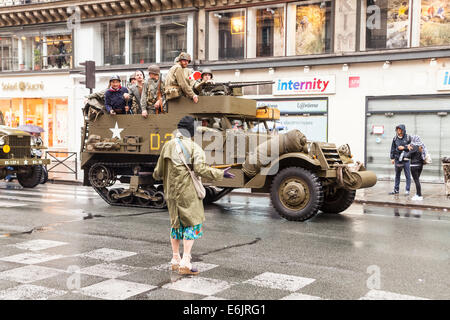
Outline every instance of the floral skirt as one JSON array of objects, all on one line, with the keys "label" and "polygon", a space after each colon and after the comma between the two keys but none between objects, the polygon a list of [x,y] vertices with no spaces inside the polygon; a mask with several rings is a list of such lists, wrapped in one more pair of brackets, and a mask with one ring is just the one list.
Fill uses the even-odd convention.
[{"label": "floral skirt", "polygon": [[200,238],[203,234],[203,224],[197,224],[199,225],[185,227],[180,224],[180,228],[171,228],[171,239],[182,240],[182,239],[189,240],[195,240]]}]

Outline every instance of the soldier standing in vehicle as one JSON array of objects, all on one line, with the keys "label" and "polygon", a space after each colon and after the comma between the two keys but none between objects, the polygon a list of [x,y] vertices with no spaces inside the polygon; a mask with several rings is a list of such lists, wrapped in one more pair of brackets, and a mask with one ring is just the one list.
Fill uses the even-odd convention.
[{"label": "soldier standing in vehicle", "polygon": [[130,108],[130,104],[128,89],[121,86],[120,77],[117,75],[110,77],[110,88],[106,91],[105,96],[105,105],[107,113],[112,115],[119,114],[125,114],[129,112]]},{"label": "soldier standing in vehicle", "polygon": [[190,54],[182,52],[179,56],[179,62],[172,66],[167,75],[164,83],[165,87],[165,96],[167,100],[175,99],[183,95],[191,99],[196,103],[198,103],[198,96],[194,92],[188,76],[186,70],[188,65],[191,61]]},{"label": "soldier standing in vehicle", "polygon": [[201,79],[198,79],[195,83],[193,87],[195,93],[201,96],[211,96],[211,90],[206,90],[205,85],[208,84],[214,84],[214,81],[212,80],[213,76],[211,69],[207,68],[206,68],[202,71],[201,75]]},{"label": "soldier standing in vehicle", "polygon": [[[193,268],[191,262],[191,250],[195,240],[200,238],[203,234],[203,223],[205,219],[203,204],[202,200],[199,196],[190,173],[191,170],[198,176],[205,178],[211,181],[220,180],[224,178],[231,178],[235,176],[227,171],[231,168],[220,170],[206,165],[205,154],[201,147],[192,140],[194,133],[194,118],[190,116],[185,116],[177,123],[178,131],[175,138],[164,144],[153,175],[154,180],[163,181],[165,199],[167,203],[171,224],[171,233],[170,237],[173,256],[171,262],[172,269],[180,274],[186,274],[195,275],[199,273],[197,269]],[[183,258],[181,259],[179,249],[181,240],[183,240]],[[185,162],[180,158],[184,156]]]},{"label": "soldier standing in vehicle", "polygon": [[151,114],[166,112],[163,107],[164,105],[163,101],[164,93],[164,84],[160,72],[160,68],[156,65],[152,65],[148,67],[149,75],[149,79],[145,82],[140,103],[142,108],[142,116],[146,118],[150,112]]},{"label": "soldier standing in vehicle", "polygon": [[141,99],[145,82],[144,83],[145,77],[143,70],[137,69],[134,75],[135,80],[136,80],[134,84],[128,88],[130,94],[131,104],[131,109],[133,113],[134,114],[138,114],[142,112],[141,103]]}]

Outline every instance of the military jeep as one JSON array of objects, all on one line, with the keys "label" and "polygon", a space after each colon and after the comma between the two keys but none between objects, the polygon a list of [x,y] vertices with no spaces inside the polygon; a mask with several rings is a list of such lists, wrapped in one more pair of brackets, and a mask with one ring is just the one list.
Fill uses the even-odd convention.
[{"label": "military jeep", "polygon": [[9,175],[16,174],[19,184],[25,188],[33,188],[43,181],[44,175],[44,170],[43,166],[50,164],[50,159],[39,159],[35,154],[37,149],[45,149],[45,147],[33,145],[32,135],[30,133],[6,126],[4,120],[3,115],[0,110],[0,179],[3,179]]},{"label": "military jeep", "polygon": [[[255,192],[269,193],[274,207],[281,216],[289,220],[304,221],[314,216],[320,211],[334,213],[342,212],[352,204],[355,197],[355,190],[373,186],[377,181],[374,173],[366,170],[362,164],[354,163],[348,146],[338,147],[331,143],[309,141],[299,132],[294,132],[289,139],[295,147],[282,149],[275,158],[265,162],[258,158],[264,143],[268,144],[275,139],[281,141],[290,134],[278,133],[270,127],[269,122],[275,123],[279,116],[275,110],[267,108],[258,109],[256,101],[232,96],[222,96],[201,96],[197,104],[184,97],[168,101],[168,113],[158,114],[150,114],[147,119],[139,115],[110,115],[104,114],[94,117],[86,117],[81,139],[81,166],[84,171],[84,185],[91,185],[108,204],[119,206],[129,206],[165,208],[165,201],[161,181],[154,181],[152,174],[159,156],[162,146],[173,137],[179,120],[186,115],[190,115],[197,119],[199,124],[197,131],[203,139],[199,139],[207,157],[207,163],[218,168],[232,167],[231,172],[235,174],[235,178],[217,182],[203,181],[206,188],[205,204],[217,201],[235,188],[248,188]],[[244,142],[241,148],[229,141],[239,139]],[[253,165],[249,160],[256,153],[257,165]],[[117,181],[122,183],[121,187],[112,188]],[[216,141],[218,135],[224,138]]]}]

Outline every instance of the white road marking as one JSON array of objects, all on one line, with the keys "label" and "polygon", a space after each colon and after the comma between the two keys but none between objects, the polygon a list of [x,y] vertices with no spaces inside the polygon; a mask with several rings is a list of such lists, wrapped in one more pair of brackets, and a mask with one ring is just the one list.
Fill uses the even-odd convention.
[{"label": "white road marking", "polygon": [[125,265],[121,265],[112,263],[103,263],[93,266],[84,268],[80,270],[80,273],[95,276],[112,279],[124,276],[134,272],[145,270],[145,268],[137,267],[133,267]]},{"label": "white road marking", "polygon": [[0,300],[46,300],[50,298],[65,295],[66,291],[59,290],[33,285],[21,285],[16,287],[5,289],[7,290],[0,291]]},{"label": "white road marking", "polygon": [[100,260],[109,261],[113,261],[117,260],[136,255],[138,253],[132,252],[119,250],[104,248],[100,248],[102,249],[99,249],[84,253],[78,255],[78,256],[91,258]]},{"label": "white road marking", "polygon": [[365,296],[360,298],[360,300],[429,300],[429,299],[407,295],[404,295],[387,291],[377,290],[370,290]]},{"label": "white road marking", "polygon": [[9,245],[10,246],[25,250],[29,250],[34,251],[42,250],[59,246],[65,245],[68,243],[64,242],[55,241],[40,239],[36,239],[38,240],[33,240],[25,242]]},{"label": "white road marking", "polygon": [[29,204],[27,203],[22,203],[12,202],[4,201],[0,201],[0,208],[17,207],[23,206],[27,206]]},{"label": "white road marking", "polygon": [[50,203],[63,202],[64,200],[51,199],[43,198],[37,198],[25,197],[9,195],[0,195],[0,199],[20,201],[33,202],[46,203]]},{"label": "white road marking", "polygon": [[280,299],[281,300],[322,300],[322,298],[315,296],[307,295],[299,293],[293,293]]},{"label": "white road marking", "polygon": [[81,289],[79,293],[86,295],[103,299],[114,300],[123,300],[141,293],[157,288],[156,286],[142,284],[120,280],[115,279],[111,279],[106,281],[95,284]]},{"label": "white road marking", "polygon": [[191,277],[183,278],[175,282],[164,285],[163,288],[198,294],[210,296],[227,289],[234,285],[225,281],[214,279],[212,279],[195,276],[196,277]]},{"label": "white road marking", "polygon": [[64,257],[66,256],[60,255],[50,255],[43,253],[23,253],[15,255],[11,256],[5,257],[0,258],[1,261],[13,262],[17,263],[26,264],[35,264],[49,261],[59,259]]},{"label": "white road marking", "polygon": [[314,282],[316,280],[314,279],[275,273],[266,272],[244,282],[254,285],[268,288],[286,290],[294,292]]},{"label": "white road marking", "polygon": [[96,198],[95,195],[90,196],[82,195],[78,195],[69,193],[63,194],[52,193],[48,193],[29,191],[24,191],[20,190],[16,191],[6,190],[2,190],[1,192],[2,194],[23,195],[30,195],[39,196],[39,199],[48,197],[49,198],[72,198],[89,199]]},{"label": "white road marking", "polygon": [[41,266],[29,265],[31,266],[26,266],[5,271],[0,273],[0,279],[5,280],[22,283],[29,283],[45,279],[64,273],[65,272],[55,269]]}]

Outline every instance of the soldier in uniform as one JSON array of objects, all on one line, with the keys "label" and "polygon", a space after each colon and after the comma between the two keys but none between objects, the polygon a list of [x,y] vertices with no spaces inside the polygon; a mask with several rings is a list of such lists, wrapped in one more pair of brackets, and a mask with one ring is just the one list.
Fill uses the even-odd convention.
[{"label": "soldier in uniform", "polygon": [[174,99],[179,97],[183,95],[191,99],[196,103],[198,103],[198,96],[194,92],[192,88],[192,84],[189,79],[188,72],[186,72],[188,64],[191,62],[191,58],[189,54],[182,52],[179,56],[179,62],[172,66],[167,75],[164,83],[165,87],[165,96],[167,100]]},{"label": "soldier in uniform", "polygon": [[156,114],[154,113],[166,112],[163,107],[164,105],[163,101],[164,95],[164,83],[161,77],[160,72],[160,68],[156,65],[152,65],[148,67],[149,75],[149,79],[145,82],[140,103],[142,108],[142,116],[146,118],[149,113]]},{"label": "soldier in uniform", "polygon": [[206,84],[212,84],[214,83],[212,79],[213,78],[213,74],[211,70],[212,69],[206,68],[202,71],[201,75],[201,79],[198,79],[194,84],[193,88],[195,93],[201,96],[210,96],[212,95],[210,90],[206,90],[205,85]]},{"label": "soldier in uniform", "polygon": [[129,97],[131,100],[132,107],[131,108],[133,114],[138,114],[142,112],[141,103],[141,99],[145,84],[144,82],[145,78],[144,72],[139,69],[135,72],[134,76],[136,80],[134,84],[128,88],[129,90]]}]

